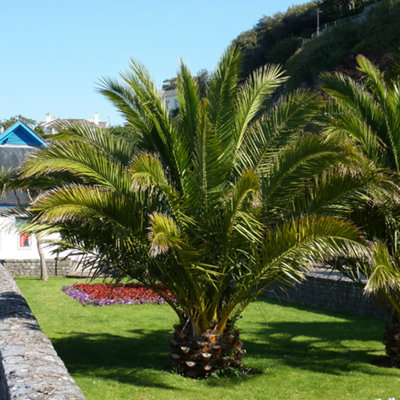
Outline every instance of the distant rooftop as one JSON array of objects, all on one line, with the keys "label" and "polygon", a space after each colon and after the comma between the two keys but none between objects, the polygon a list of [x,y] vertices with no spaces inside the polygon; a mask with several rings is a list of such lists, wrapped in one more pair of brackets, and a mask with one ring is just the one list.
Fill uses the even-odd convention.
[{"label": "distant rooftop", "polygon": [[93,127],[94,128],[98,127],[103,128],[108,128],[109,126],[108,122],[104,121],[100,121],[98,113],[95,113],[93,118],[85,119],[77,119],[71,118],[63,119],[65,118],[53,117],[50,113],[46,113],[46,121],[41,121],[38,125],[43,128],[44,133],[49,134],[53,134],[58,132],[59,126],[65,123],[74,124],[85,124]]}]

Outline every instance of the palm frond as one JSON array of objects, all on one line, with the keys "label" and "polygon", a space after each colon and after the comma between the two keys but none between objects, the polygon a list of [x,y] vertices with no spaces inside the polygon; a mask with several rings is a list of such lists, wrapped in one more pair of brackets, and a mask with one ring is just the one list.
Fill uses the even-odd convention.
[{"label": "palm frond", "polygon": [[178,77],[178,90],[179,112],[179,124],[180,130],[179,134],[181,138],[188,150],[189,154],[193,154],[197,135],[197,131],[199,124],[199,118],[200,98],[196,81],[191,75],[187,66],[181,61],[180,70]]},{"label": "palm frond", "polygon": [[[113,81],[103,80],[102,85],[101,92],[115,100],[114,92],[120,99],[117,103],[117,107],[122,107],[124,113],[133,115],[131,122],[135,129],[139,129],[144,126],[140,122],[143,118],[151,124],[146,124],[152,128],[144,131],[141,141],[142,148],[149,152],[157,151],[162,159],[163,164],[168,167],[171,175],[178,184],[183,187],[182,181],[186,166],[186,160],[179,156],[174,145],[177,141],[177,128],[172,121],[168,111],[163,101],[161,92],[157,89],[148,72],[144,66],[138,62],[132,59],[129,70],[122,73],[121,77],[124,83],[123,84]],[[124,96],[134,100],[134,107],[123,102]],[[133,125],[137,119],[140,126]],[[138,119],[138,115],[143,117]]]},{"label": "palm frond", "polygon": [[238,155],[238,169],[242,168],[247,169],[251,168],[262,173],[265,166],[275,154],[299,136],[300,133],[313,116],[320,112],[323,105],[322,99],[317,94],[302,90],[299,90],[279,99],[274,106],[263,115],[264,116],[252,124],[247,131]]},{"label": "palm frond", "polygon": [[241,290],[236,292],[230,306],[232,311],[237,304],[242,304],[236,312],[238,314],[256,297],[272,283],[277,281],[281,284],[290,284],[303,280],[310,269],[319,264],[334,257],[349,255],[363,259],[368,259],[370,252],[363,240],[361,232],[352,224],[338,218],[326,216],[326,217],[311,216],[295,219],[273,227],[267,231],[263,242],[261,255],[256,255],[251,270],[246,274],[241,276]]},{"label": "palm frond", "polygon": [[303,191],[305,185],[310,179],[327,169],[339,164],[354,163],[358,156],[352,152],[350,148],[346,151],[342,144],[336,139],[323,140],[322,138],[312,135],[307,135],[292,143],[283,149],[275,155],[270,163],[265,167],[262,189],[265,207],[272,210],[288,206],[299,191]]},{"label": "palm frond", "polygon": [[110,155],[104,152],[99,152],[97,148],[87,143],[76,141],[71,142],[63,141],[62,146],[52,145],[30,155],[23,163],[21,177],[24,178],[52,173],[67,172],[80,178],[91,184],[98,184],[113,190],[121,190],[126,193],[129,193],[131,184],[126,173],[124,171],[124,167],[120,162]]},{"label": "palm frond", "polygon": [[132,174],[133,180],[133,185],[143,186],[146,188],[152,186],[157,186],[162,188],[169,184],[163,168],[157,156],[149,154],[143,153],[136,156],[132,161],[127,171]]},{"label": "palm frond", "polygon": [[385,244],[378,242],[373,246],[373,257],[372,262],[370,265],[371,269],[368,274],[368,280],[364,290],[368,294],[375,294],[381,291],[388,293],[392,291],[398,291],[400,288],[400,272],[391,256],[387,247]]},{"label": "palm frond", "polygon": [[162,254],[172,248],[179,248],[182,242],[181,233],[178,227],[173,219],[163,214],[155,213],[150,216],[150,223],[149,232],[148,236],[150,241],[150,255],[155,258],[157,255]]},{"label": "palm frond", "polygon": [[307,186],[304,191],[300,192],[294,200],[293,209],[287,210],[288,215],[300,215],[304,214],[327,215],[333,215],[347,217],[354,211],[354,204],[363,202],[370,203],[378,201],[385,202],[389,194],[384,182],[384,178],[381,173],[366,165],[365,168],[355,168],[340,166],[334,170],[325,171],[321,174],[313,178],[312,185]]},{"label": "palm frond", "polygon": [[277,87],[278,87],[288,79],[284,74],[280,66],[269,65],[256,70],[244,85],[242,85],[238,94],[235,117],[235,154],[242,144],[243,137],[250,123],[253,119],[261,110],[266,101],[271,95]]},{"label": "palm frond", "polygon": [[60,223],[77,220],[88,221],[92,219],[97,221],[102,220],[104,224],[108,222],[117,224],[122,229],[126,232],[135,233],[140,236],[147,225],[147,213],[151,210],[156,211],[158,206],[158,201],[142,192],[135,194],[133,192],[129,198],[123,195],[107,189],[98,187],[93,187],[86,185],[71,185],[52,190],[47,192],[38,198],[31,208],[36,215],[35,219],[42,224],[52,224],[56,226]]},{"label": "palm frond", "polygon": [[236,100],[239,87],[239,76],[241,60],[241,55],[232,45],[224,54],[221,59],[217,69],[213,74],[210,81],[207,99],[207,138],[206,143],[207,149],[206,153],[207,159],[206,164],[209,171],[208,178],[208,185],[211,190],[215,190],[227,180],[231,171],[231,159],[234,146],[234,135],[235,123],[232,117],[232,112],[235,108]]},{"label": "palm frond", "polygon": [[256,221],[255,216],[251,214],[252,208],[256,208],[256,205],[252,206],[258,200],[260,185],[259,177],[251,169],[243,172],[237,181],[236,181],[232,191],[229,196],[230,198],[227,203],[228,209],[226,215],[227,224],[225,229],[227,244],[229,243],[233,230],[235,230],[240,234],[242,242],[245,240],[251,240],[256,241],[260,239],[261,235],[261,225]]},{"label": "palm frond", "polygon": [[291,279],[297,276],[301,278],[304,272],[319,263],[331,258],[346,255],[350,255],[354,257],[365,257],[369,255],[368,248],[362,244],[362,235],[360,231],[350,223],[334,217],[314,217],[305,217],[285,223],[282,226],[268,232],[263,245],[263,253],[260,273],[266,276],[272,272],[286,275]]},{"label": "palm frond", "polygon": [[94,147],[100,152],[110,155],[121,162],[123,165],[127,165],[131,160],[134,154],[134,148],[132,144],[121,137],[109,134],[108,129],[96,127],[83,123],[76,123],[65,121],[59,126],[60,132],[51,136],[51,142],[62,142],[66,141],[90,143]]},{"label": "palm frond", "polygon": [[140,100],[127,84],[122,83],[117,80],[108,78],[104,78],[100,80],[98,90],[113,103],[132,128],[139,138],[147,143],[152,140],[154,145],[158,138],[153,132],[154,125],[151,120],[147,116],[145,111],[141,106]]},{"label": "palm frond", "polygon": [[217,70],[213,73],[209,87],[207,99],[208,101],[208,118],[217,138],[218,138],[224,149],[229,145],[232,140],[232,127],[233,122],[231,113],[235,106],[236,99],[238,88],[241,59],[240,53],[236,50],[234,46],[230,46],[223,55],[219,63]]},{"label": "palm frond", "polygon": [[10,185],[12,185],[15,179],[16,172],[15,169],[9,168],[6,169],[3,165],[0,168],[0,189],[1,189],[0,193],[0,197],[4,196],[9,189]]},{"label": "palm frond", "polygon": [[336,136],[340,137],[343,135],[344,140],[350,138],[362,145],[362,148],[370,159],[378,163],[384,153],[385,145],[376,133],[363,119],[355,117],[350,114],[342,114],[335,119],[335,124],[327,127],[326,132],[329,137]]},{"label": "palm frond", "polygon": [[364,73],[367,78],[366,84],[370,90],[374,93],[375,96],[383,105],[386,101],[387,93],[387,89],[383,73],[369,61],[366,57],[362,55],[358,55],[356,59],[358,66],[359,70]]}]

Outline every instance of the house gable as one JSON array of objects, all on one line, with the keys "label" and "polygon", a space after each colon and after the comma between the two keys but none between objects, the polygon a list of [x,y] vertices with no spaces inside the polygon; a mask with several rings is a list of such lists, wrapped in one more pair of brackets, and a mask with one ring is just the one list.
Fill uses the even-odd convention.
[{"label": "house gable", "polygon": [[4,133],[0,135],[0,146],[8,145],[17,146],[27,146],[34,147],[38,148],[43,146],[47,146],[43,139],[42,139],[28,126],[22,121],[19,121],[6,130]]},{"label": "house gable", "polygon": [[[30,128],[23,121],[18,121],[18,122],[5,131],[4,133],[0,135],[0,169],[8,170],[9,169],[15,170],[21,165],[27,156],[36,150],[44,146],[48,148],[48,144],[42,139]],[[11,191],[0,197],[0,207],[16,207],[19,203],[24,204],[29,203],[29,199],[26,193],[20,191],[15,192]]]}]

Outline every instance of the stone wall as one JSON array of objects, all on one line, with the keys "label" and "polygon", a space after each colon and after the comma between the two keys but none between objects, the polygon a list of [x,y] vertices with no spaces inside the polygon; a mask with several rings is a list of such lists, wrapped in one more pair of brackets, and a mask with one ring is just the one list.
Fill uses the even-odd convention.
[{"label": "stone wall", "polygon": [[84,400],[85,397],[69,374],[64,364],[57,354],[48,338],[44,335],[21,293],[10,274],[4,267],[0,265],[0,400]]},{"label": "stone wall", "polygon": [[[6,260],[0,260],[0,264],[4,266],[11,274],[14,277],[21,277],[25,276],[38,277],[40,276],[40,260],[29,260],[10,259]],[[69,272],[74,265],[75,261],[68,259],[57,260],[51,259],[47,259],[46,264],[49,277],[50,276],[56,276],[65,277]]]},{"label": "stone wall", "polygon": [[312,271],[305,281],[292,287],[288,287],[280,288],[276,285],[271,286],[264,294],[269,297],[318,308],[346,312],[357,315],[383,319],[387,319],[387,315],[379,305],[371,298],[369,298],[364,295],[361,287],[357,286],[349,279],[338,273],[333,273],[323,269]]}]

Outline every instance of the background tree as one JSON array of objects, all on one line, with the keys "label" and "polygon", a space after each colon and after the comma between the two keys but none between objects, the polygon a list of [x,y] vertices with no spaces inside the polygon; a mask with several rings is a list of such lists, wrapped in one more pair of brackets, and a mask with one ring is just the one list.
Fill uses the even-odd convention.
[{"label": "background tree", "polygon": [[[86,255],[85,265],[136,279],[162,295],[159,284],[171,291],[177,301],[164,297],[179,318],[170,347],[180,372],[187,376],[204,377],[227,367],[239,368],[244,353],[235,322],[247,305],[273,282],[282,284],[302,279],[306,270],[324,259],[341,255],[360,256],[367,253],[360,232],[352,224],[334,215],[342,195],[363,188],[370,173],[368,165],[354,148],[338,140],[302,133],[308,121],[321,110],[323,103],[318,95],[301,91],[283,97],[266,109],[265,104],[276,88],[286,80],[280,68],[272,66],[260,69],[244,84],[239,84],[241,59],[239,52],[230,47],[222,58],[208,85],[206,99],[201,99],[197,82],[183,63],[178,78],[179,115],[172,120],[158,90],[143,65],[133,62],[122,81],[104,78],[102,91],[122,113],[137,136],[137,149],[120,137],[103,130],[89,131],[77,126],[52,140],[51,146],[34,154],[24,163],[22,178],[37,177],[63,172],[78,178],[79,182],[58,185],[43,194],[29,210],[37,216],[28,231],[43,233],[57,231],[62,234],[59,249],[74,248]],[[304,196],[307,188],[318,189],[318,196]]]},{"label": "background tree", "polygon": [[120,125],[122,126],[113,126],[109,128],[109,132],[113,135],[119,136],[123,138],[127,141],[130,142],[135,143],[136,136],[134,131],[130,126],[124,125]]},{"label": "background tree", "polygon": [[400,335],[400,306],[398,292],[400,285],[400,268],[397,239],[400,232],[399,174],[400,170],[400,99],[399,82],[387,83],[383,73],[361,54],[357,59],[358,68],[362,75],[362,81],[357,81],[341,73],[323,74],[323,82],[321,86],[334,101],[327,130],[328,137],[337,137],[344,141],[351,140],[359,147],[377,168],[388,170],[387,195],[371,198],[361,197],[353,209],[352,218],[366,232],[369,239],[376,242],[373,262],[368,264],[355,264],[368,279],[366,291],[373,294],[378,294],[390,304],[389,308],[382,304],[389,313],[391,318],[385,337],[387,354],[400,366],[400,346],[398,342]]},{"label": "background tree", "polygon": [[[204,97],[206,93],[208,84],[210,80],[210,76],[209,72],[205,69],[201,69],[197,74],[195,77],[196,82],[198,86],[200,97]],[[177,89],[178,85],[178,77],[168,79],[164,80],[162,87],[164,91]]]},{"label": "background tree", "polygon": [[[304,39],[308,39],[316,30],[316,14],[318,9],[318,5],[316,1],[312,1],[305,4],[291,7],[284,13],[277,13],[273,17],[265,16],[260,19],[251,30],[243,32],[232,42],[243,51],[243,62],[242,79],[246,78],[256,69],[268,63],[286,63],[289,58],[299,49]],[[321,15],[321,24],[327,22],[325,16]]]},{"label": "background tree", "polygon": [[345,16],[354,11],[360,10],[364,6],[365,0],[324,0],[319,2],[319,6],[322,12],[327,13],[328,15],[336,17]]},{"label": "background tree", "polygon": [[209,73],[206,69],[202,69],[196,74],[195,79],[196,83],[198,87],[200,98],[202,98],[206,97],[207,92],[211,77]]},{"label": "background tree", "polygon": [[177,87],[177,78],[175,77],[167,79],[166,79],[163,81],[162,90],[166,91],[169,90],[175,90]]},{"label": "background tree", "polygon": [[31,119],[23,116],[24,115],[19,114],[11,117],[7,119],[0,121],[0,126],[2,126],[4,130],[6,130],[20,120],[21,120],[27,124],[31,129],[35,129],[37,127],[37,123],[36,120]]},{"label": "background tree", "polygon": [[[398,41],[400,27],[392,22],[400,17],[400,4],[398,0],[393,1],[380,1],[360,18],[355,20],[350,19],[334,25],[333,22],[343,19],[343,8],[324,9],[319,16],[321,30],[322,34],[316,37],[317,23],[317,11],[323,8],[321,1],[311,1],[301,5],[290,7],[286,12],[260,18],[253,28],[240,34],[233,42],[242,50],[244,56],[242,78],[246,78],[256,69],[268,63],[281,63],[290,76],[285,88],[311,87],[315,88],[319,84],[318,77],[320,73],[340,69],[355,69],[354,59],[357,54],[361,53],[375,60],[381,68],[385,65],[394,78],[398,73],[398,63],[400,56]],[[360,14],[363,10],[363,5],[356,0],[354,9],[345,13]],[[328,30],[323,26],[328,23],[330,25]]]}]

